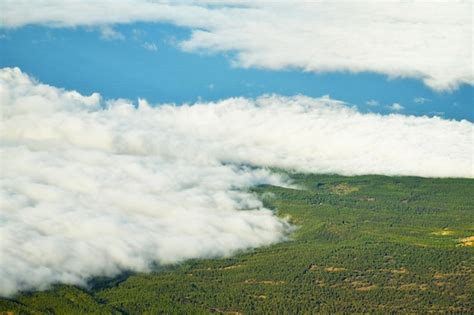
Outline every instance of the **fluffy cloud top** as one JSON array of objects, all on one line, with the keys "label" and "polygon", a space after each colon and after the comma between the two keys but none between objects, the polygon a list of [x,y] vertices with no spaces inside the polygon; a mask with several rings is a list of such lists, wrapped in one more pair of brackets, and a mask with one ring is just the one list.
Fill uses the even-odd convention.
[{"label": "fluffy cloud top", "polygon": [[112,1],[45,0],[41,1],[11,0],[0,0],[3,11],[2,24],[6,27],[17,27],[28,24],[40,24],[62,27],[85,25],[101,25],[141,21],[173,23],[193,30],[190,38],[180,44],[184,50],[195,51],[236,52],[234,63],[239,66],[278,69],[292,67],[315,72],[342,71],[358,72],[369,71],[395,76],[419,78],[432,88],[438,90],[456,89],[461,84],[474,84],[472,53],[474,46],[472,34],[472,1],[422,1],[371,0],[362,2],[354,1],[286,1],[270,2],[262,0],[254,1],[134,1],[130,0]]},{"label": "fluffy cloud top", "polygon": [[278,218],[246,189],[261,182],[285,186],[285,180],[264,168],[270,166],[309,172],[335,172],[348,175],[374,173],[392,175],[451,176],[472,177],[472,123],[465,121],[450,121],[437,118],[365,114],[329,98],[263,96],[255,100],[239,98],[188,106],[160,105],[153,108],[141,99],[136,106],[125,100],[102,101],[98,94],[87,96],[38,83],[18,69],[5,68],[0,71],[0,91],[2,122],[0,126],[2,179],[0,187],[1,221],[0,295],[7,296],[20,290],[43,289],[56,282],[84,285],[90,277],[102,275],[112,276],[123,270],[148,271],[152,263],[172,263],[192,258],[228,255],[236,251],[265,245],[284,240],[290,228],[286,221]]}]

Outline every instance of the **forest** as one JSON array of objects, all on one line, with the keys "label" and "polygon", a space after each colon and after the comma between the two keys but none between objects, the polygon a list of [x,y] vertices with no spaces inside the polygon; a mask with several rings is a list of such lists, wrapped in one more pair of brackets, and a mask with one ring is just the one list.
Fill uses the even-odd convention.
[{"label": "forest", "polygon": [[37,292],[24,292],[8,299],[0,299],[0,314],[302,314],[343,312],[408,313],[449,312],[474,314],[474,250],[473,246],[474,224],[474,180],[466,179],[405,177],[321,175],[286,173],[294,185],[290,188],[264,185],[252,188],[252,192],[260,197],[265,206],[275,211],[276,215],[288,218],[295,228],[287,241],[267,247],[237,253],[231,257],[191,260],[177,265],[157,266],[152,273],[146,274],[127,272],[113,279],[91,279],[89,287],[57,285],[47,291]]}]

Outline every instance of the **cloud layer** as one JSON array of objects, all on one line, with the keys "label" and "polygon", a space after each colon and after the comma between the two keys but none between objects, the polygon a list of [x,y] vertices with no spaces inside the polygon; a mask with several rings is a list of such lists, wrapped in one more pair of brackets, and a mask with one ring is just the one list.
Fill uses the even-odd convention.
[{"label": "cloud layer", "polygon": [[113,1],[103,1],[49,0],[34,2],[23,0],[0,0],[3,11],[2,21],[3,27],[17,27],[29,24],[41,24],[59,27],[104,25],[118,23],[130,23],[138,21],[173,23],[193,30],[190,38],[179,44],[184,50],[193,51],[236,52],[234,64],[243,67],[259,67],[271,69],[297,68],[307,71],[321,72],[338,71],[362,72],[367,71],[381,73],[386,75],[418,78],[435,90],[448,90],[457,88],[461,84],[474,84],[472,57],[474,46],[472,27],[472,1],[415,1],[371,0],[362,2],[352,1],[280,1],[276,2],[260,1],[133,1],[129,0]]},{"label": "cloud layer", "polygon": [[1,221],[0,295],[9,296],[20,290],[43,289],[56,282],[83,285],[92,276],[114,275],[123,270],[147,271],[152,263],[172,263],[191,258],[230,255],[236,251],[265,245],[284,240],[290,228],[286,221],[278,218],[246,189],[257,184],[287,185],[286,181],[265,167],[276,167],[307,172],[334,172],[348,175],[369,174],[472,177],[472,146],[473,124],[466,121],[450,121],[437,118],[363,114],[341,102],[327,98],[264,96],[257,99],[233,98],[214,103],[176,106],[164,104],[152,107],[144,100],[139,100],[137,107],[127,100],[102,100],[99,94],[88,96],[38,83],[18,69],[7,68],[0,70],[0,92],[2,119],[0,126],[2,179],[0,187]]}]

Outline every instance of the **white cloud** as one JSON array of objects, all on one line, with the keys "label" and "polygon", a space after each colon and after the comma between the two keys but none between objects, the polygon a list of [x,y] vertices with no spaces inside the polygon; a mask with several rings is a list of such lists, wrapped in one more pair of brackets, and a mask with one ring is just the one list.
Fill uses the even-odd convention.
[{"label": "white cloud", "polygon": [[424,104],[430,102],[431,100],[427,98],[421,97],[415,97],[413,100],[414,103],[419,104]]},{"label": "white cloud", "polygon": [[192,51],[236,52],[234,64],[244,67],[259,67],[273,69],[296,67],[306,71],[322,72],[337,71],[361,72],[367,71],[385,74],[390,76],[418,78],[435,90],[449,90],[457,88],[461,84],[474,84],[472,57],[474,42],[472,38],[472,1],[380,1],[370,0],[362,2],[306,1],[239,1],[222,1],[217,4],[212,1],[140,1],[122,0],[118,6],[116,1],[102,1],[48,0],[40,2],[21,0],[2,0],[3,26],[8,27],[17,27],[28,24],[44,24],[59,27],[85,25],[108,25],[113,23],[150,22],[155,21],[172,23],[193,29],[191,37],[180,44],[183,50]]},{"label": "white cloud", "polygon": [[106,25],[107,26],[102,26],[100,29],[101,38],[107,40],[124,40],[125,38],[125,36],[121,33],[115,30],[110,26]]},{"label": "white cloud", "polygon": [[404,108],[401,104],[397,103],[393,103],[392,105],[388,106],[388,107],[390,110],[398,112],[403,110]]},{"label": "white cloud", "polygon": [[142,47],[146,49],[147,50],[151,51],[156,52],[158,49],[156,45],[156,44],[148,42],[144,42],[146,43],[143,43]]},{"label": "white cloud", "polygon": [[[56,282],[83,285],[92,276],[117,274],[121,270],[147,271],[152,262],[171,263],[193,258],[229,255],[238,250],[262,246],[283,240],[290,229],[287,223],[262,206],[259,200],[245,189],[259,183],[287,185],[285,180],[264,167],[276,167],[307,172],[341,173],[346,175],[369,174],[472,177],[472,142],[473,124],[467,121],[453,121],[436,118],[391,115],[363,114],[341,102],[327,98],[264,96],[257,99],[233,98],[214,103],[176,106],[163,104],[153,108],[144,100],[139,100],[137,109],[127,100],[102,101],[98,94],[86,96],[35,82],[19,70],[6,68],[0,71],[0,92],[2,120],[0,127],[2,174],[0,186],[0,233],[2,257],[0,261],[0,295],[8,296],[20,290],[43,289]],[[253,165],[257,168],[248,168],[241,165]]]},{"label": "white cloud", "polygon": [[375,100],[370,100],[365,103],[369,106],[370,106],[374,107],[379,105],[380,104],[379,101]]},{"label": "white cloud", "polygon": [[439,111],[433,111],[429,113],[435,116],[444,116],[445,114],[445,112]]},{"label": "white cloud", "polygon": [[133,38],[134,40],[138,40],[147,34],[146,33],[144,30],[138,29],[132,29]]}]

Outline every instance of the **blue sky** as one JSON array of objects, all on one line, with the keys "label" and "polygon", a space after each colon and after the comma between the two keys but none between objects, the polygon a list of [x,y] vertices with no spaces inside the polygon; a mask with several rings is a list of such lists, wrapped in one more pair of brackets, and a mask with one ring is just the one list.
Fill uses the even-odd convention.
[{"label": "blue sky", "polygon": [[115,25],[109,39],[105,37],[100,27],[51,28],[40,26],[28,26],[0,31],[1,67],[19,67],[25,72],[48,84],[78,91],[84,94],[98,92],[106,98],[126,98],[130,99],[145,98],[153,103],[211,101],[237,96],[256,97],[262,94],[273,93],[289,96],[299,94],[316,97],[326,95],[356,105],[363,112],[371,111],[385,114],[395,112],[390,106],[396,103],[404,108],[398,112],[408,115],[435,115],[457,120],[466,119],[474,122],[472,103],[474,87],[464,84],[454,91],[435,91],[416,79],[389,78],[385,75],[366,72],[359,73],[339,72],[325,73],[305,72],[298,69],[269,70],[256,67],[244,68],[233,65],[233,52],[185,52],[177,44],[190,37],[191,30],[162,23],[134,23]]}]

